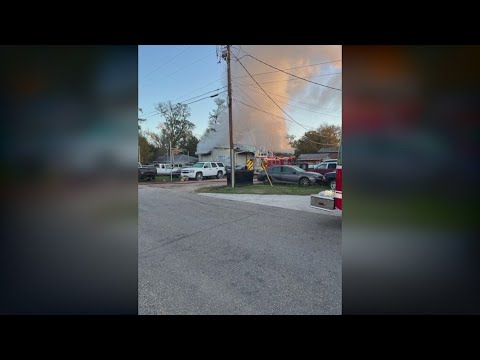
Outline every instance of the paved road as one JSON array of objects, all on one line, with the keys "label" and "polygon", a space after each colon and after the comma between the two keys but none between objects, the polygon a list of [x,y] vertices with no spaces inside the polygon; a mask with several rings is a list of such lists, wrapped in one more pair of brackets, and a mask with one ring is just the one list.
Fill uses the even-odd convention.
[{"label": "paved road", "polygon": [[139,314],[341,314],[341,218],[306,212],[207,197],[192,193],[175,191],[151,186],[139,185]]},{"label": "paved road", "polygon": [[203,196],[206,196],[233,201],[240,201],[257,204],[277,207],[295,210],[299,210],[331,216],[341,216],[339,213],[329,212],[313,208],[310,205],[310,195],[270,195],[248,194],[234,194],[212,193],[199,193]]}]

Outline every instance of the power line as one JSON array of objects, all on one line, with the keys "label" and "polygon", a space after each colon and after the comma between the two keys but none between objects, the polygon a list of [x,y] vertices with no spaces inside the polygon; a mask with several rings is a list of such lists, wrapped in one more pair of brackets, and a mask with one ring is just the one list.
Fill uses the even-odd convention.
[{"label": "power line", "polygon": [[217,91],[219,91],[227,87],[228,86],[224,86],[217,89],[213,90],[212,90],[202,94],[196,96],[186,100],[183,100],[181,103],[187,102],[194,99],[210,93]]},{"label": "power line", "polygon": [[[276,94],[269,91],[269,94],[272,95],[280,97],[288,100],[289,101],[305,105],[312,106],[316,106],[316,105],[308,103],[301,101],[291,99],[285,96]],[[245,84],[239,83],[241,84],[237,86],[246,86],[248,85],[257,86],[257,84]],[[257,93],[258,94],[262,94],[260,93],[251,89],[248,89],[250,90]],[[259,83],[263,85],[265,83]],[[338,116],[340,116],[339,114]]]},{"label": "power line", "polygon": [[[212,92],[218,91],[226,87],[227,86],[223,86],[223,87],[206,92],[191,98],[184,100],[180,101],[180,103],[187,102],[201,96],[208,94]],[[157,112],[157,110],[153,110],[149,112],[142,115],[145,115],[143,116],[149,115],[153,113]],[[180,97],[170,101],[173,103],[176,103],[176,100],[180,99],[181,97]],[[202,87],[203,88],[215,82],[215,81],[214,81]],[[186,97],[184,96],[186,95],[182,96],[182,97]],[[198,90],[201,88],[197,89]],[[217,81],[219,80],[215,80]],[[193,92],[195,92],[194,90]],[[192,93],[191,91],[190,93]]]},{"label": "power line", "polygon": [[223,90],[225,91],[219,92],[219,93],[208,96],[194,101],[192,102],[187,103],[184,105],[189,105],[205,99],[212,98],[217,96],[222,93],[224,93],[228,90]]},{"label": "power line", "polygon": [[177,100],[182,98],[193,93],[197,92],[197,91],[202,89],[214,83],[223,79],[223,77],[221,77],[195,90],[188,92],[188,93],[176,98],[177,99],[172,100],[172,102],[177,101]]},{"label": "power line", "polygon": [[[196,96],[185,100],[180,103],[184,103],[192,100],[197,98],[208,94],[213,92],[218,91],[226,87],[227,86],[223,86],[223,87],[213,90],[207,92]],[[154,110],[148,113],[143,116],[153,115],[151,114],[155,115],[159,113],[158,110]],[[153,114],[154,113],[156,114]]]},{"label": "power line", "polygon": [[164,66],[169,63],[182,54],[192,47],[194,45],[189,45],[189,46],[181,51],[171,58],[147,74],[142,77],[142,79],[144,79]]},{"label": "power line", "polygon": [[[299,79],[318,85],[324,87],[339,91],[342,91],[342,89],[336,88],[326,85],[315,82],[298,76],[287,72],[274,66],[267,63],[249,54],[248,54],[243,57],[248,56],[266,65],[286,74]],[[240,60],[236,57],[237,61],[241,64]]]},{"label": "power line", "polygon": [[240,61],[238,58],[236,58],[238,62],[250,76],[252,79],[275,105],[286,115],[292,120],[299,125],[305,128],[306,129],[305,127],[296,121],[281,108],[271,97],[261,86]]},{"label": "power line", "polygon": [[[268,84],[282,82],[293,81],[297,81],[301,79],[294,78],[293,79],[275,80],[277,81],[262,82],[259,84]],[[338,72],[334,73],[323,74],[311,76],[306,77],[306,79],[310,78],[314,78],[318,77],[334,75],[342,74],[342,72]],[[245,84],[245,86],[253,86],[256,84]]]},{"label": "power line", "polygon": [[[292,107],[311,112],[316,113],[323,115],[335,117],[340,117],[340,115],[330,114],[321,112],[314,110],[308,109],[294,105],[290,104],[290,100],[291,101],[295,101],[290,99],[289,98],[274,94],[270,92],[269,93],[269,94],[285,98],[285,99],[289,100],[289,102],[288,102],[277,100],[279,102],[287,105]],[[265,96],[264,94],[249,88],[248,90],[252,91],[263,96]],[[242,90],[241,89],[239,86],[240,85],[235,85],[239,88],[238,89]],[[306,104],[309,105],[311,104]]]},{"label": "power line", "polygon": [[151,85],[158,81],[169,77],[189,67],[194,64],[203,60],[211,56],[211,54],[207,54],[207,55],[196,60],[170,73],[165,75],[166,76],[161,77],[155,81],[150,83],[143,86],[141,87],[146,87]]},{"label": "power line", "polygon": [[[244,69],[249,75],[252,79],[260,88],[270,99],[279,109],[293,121],[299,125],[303,128],[308,131],[308,129],[294,119],[279,106],[272,98],[261,86],[256,80],[250,73],[237,57],[234,55],[238,62]],[[316,143],[322,145],[322,144],[310,139],[309,139],[311,142]]]},{"label": "power line", "polygon": [[[279,70],[272,71],[254,74],[251,75],[255,76],[269,74],[275,73],[280,71],[289,70],[299,69],[302,68],[316,66],[324,64],[342,61],[343,60],[334,60],[336,61],[331,61],[313,64],[306,65]],[[244,75],[246,76],[237,76],[232,78],[232,79],[236,79],[248,77],[248,75]],[[337,74],[339,73],[335,73],[333,74]],[[326,74],[324,75],[328,75],[330,74]]]},{"label": "power line", "polygon": [[[235,99],[232,99],[236,102],[245,106],[252,108],[256,110],[272,116],[285,120],[292,122],[292,120],[286,118],[266,111],[259,108],[245,103],[239,100]],[[312,131],[306,127],[306,126],[297,122],[295,122],[296,124],[301,126],[303,128],[308,131]]]},{"label": "power line", "polygon": [[[186,103],[182,103],[182,104],[187,105],[189,105],[197,102],[202,100],[212,98],[218,96],[218,95],[226,92],[228,90],[226,90],[219,92],[219,93],[208,96],[205,97],[191,102]],[[155,111],[157,112],[148,116],[145,116],[145,118],[149,118],[160,114],[160,111]]]}]

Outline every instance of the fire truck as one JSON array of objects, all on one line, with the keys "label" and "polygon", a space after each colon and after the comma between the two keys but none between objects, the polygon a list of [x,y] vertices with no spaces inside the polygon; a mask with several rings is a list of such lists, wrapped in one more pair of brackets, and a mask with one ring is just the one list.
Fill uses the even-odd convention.
[{"label": "fire truck", "polygon": [[336,172],[336,182],[335,189],[323,191],[320,192],[316,195],[311,195],[311,207],[322,210],[331,212],[342,213],[342,147],[340,143]]},{"label": "fire truck", "polygon": [[255,159],[255,171],[258,171],[257,172],[262,169],[262,162],[264,165],[265,163],[267,168],[276,165],[294,165],[295,163],[295,157],[293,156],[285,157],[272,155],[260,156],[256,156]]}]

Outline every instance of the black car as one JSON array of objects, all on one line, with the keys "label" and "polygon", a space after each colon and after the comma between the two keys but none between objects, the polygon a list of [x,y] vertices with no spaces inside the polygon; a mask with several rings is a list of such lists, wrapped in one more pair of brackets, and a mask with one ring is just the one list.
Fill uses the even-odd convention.
[{"label": "black car", "polygon": [[324,179],[325,177],[324,183],[328,184],[329,187],[333,190],[335,190],[336,186],[336,171],[332,172],[331,172],[324,174]]},{"label": "black car", "polygon": [[147,180],[154,181],[157,174],[156,168],[153,166],[148,165],[138,166],[138,180],[143,181]]}]

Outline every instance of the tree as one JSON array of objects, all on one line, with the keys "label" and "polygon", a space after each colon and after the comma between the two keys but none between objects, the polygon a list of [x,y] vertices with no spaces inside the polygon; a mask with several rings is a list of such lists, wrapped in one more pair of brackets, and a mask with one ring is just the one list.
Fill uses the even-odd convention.
[{"label": "tree", "polygon": [[292,140],[290,144],[295,149],[294,155],[298,156],[301,154],[311,153],[315,153],[322,148],[327,147],[331,147],[338,146],[339,144],[341,134],[341,130],[340,126],[323,124],[317,130],[311,131],[306,132],[300,139],[296,140]]},{"label": "tree", "polygon": [[294,148],[295,140],[295,136],[293,135],[287,135],[286,137],[288,141],[288,142],[292,148]]},{"label": "tree", "polygon": [[194,155],[197,150],[197,146],[199,142],[199,139],[193,135],[188,139],[188,140],[185,148],[191,156],[195,156]]},{"label": "tree", "polygon": [[209,114],[209,120],[207,128],[201,138],[201,139],[205,139],[211,132],[215,132],[216,130],[216,126],[221,123],[223,119],[227,109],[226,103],[225,99],[220,98],[216,98],[214,101],[216,105],[216,108],[212,110]]},{"label": "tree", "polygon": [[150,144],[145,136],[142,132],[139,132],[138,139],[138,143],[140,150],[140,161],[143,163],[149,162],[153,160],[154,160],[155,152],[155,147],[151,144]]},{"label": "tree", "polygon": [[159,156],[168,154],[169,145],[168,143],[164,143],[161,134],[149,130],[145,130],[147,131],[144,131],[145,136],[149,142],[156,150],[156,155]]},{"label": "tree", "polygon": [[157,127],[162,130],[161,131],[159,142],[163,148],[168,148],[170,140],[173,148],[185,148],[189,139],[193,136],[192,131],[195,126],[193,123],[188,120],[191,114],[187,105],[179,103],[173,105],[170,101],[166,103],[160,103],[156,105],[156,110],[164,117],[165,121]]}]

